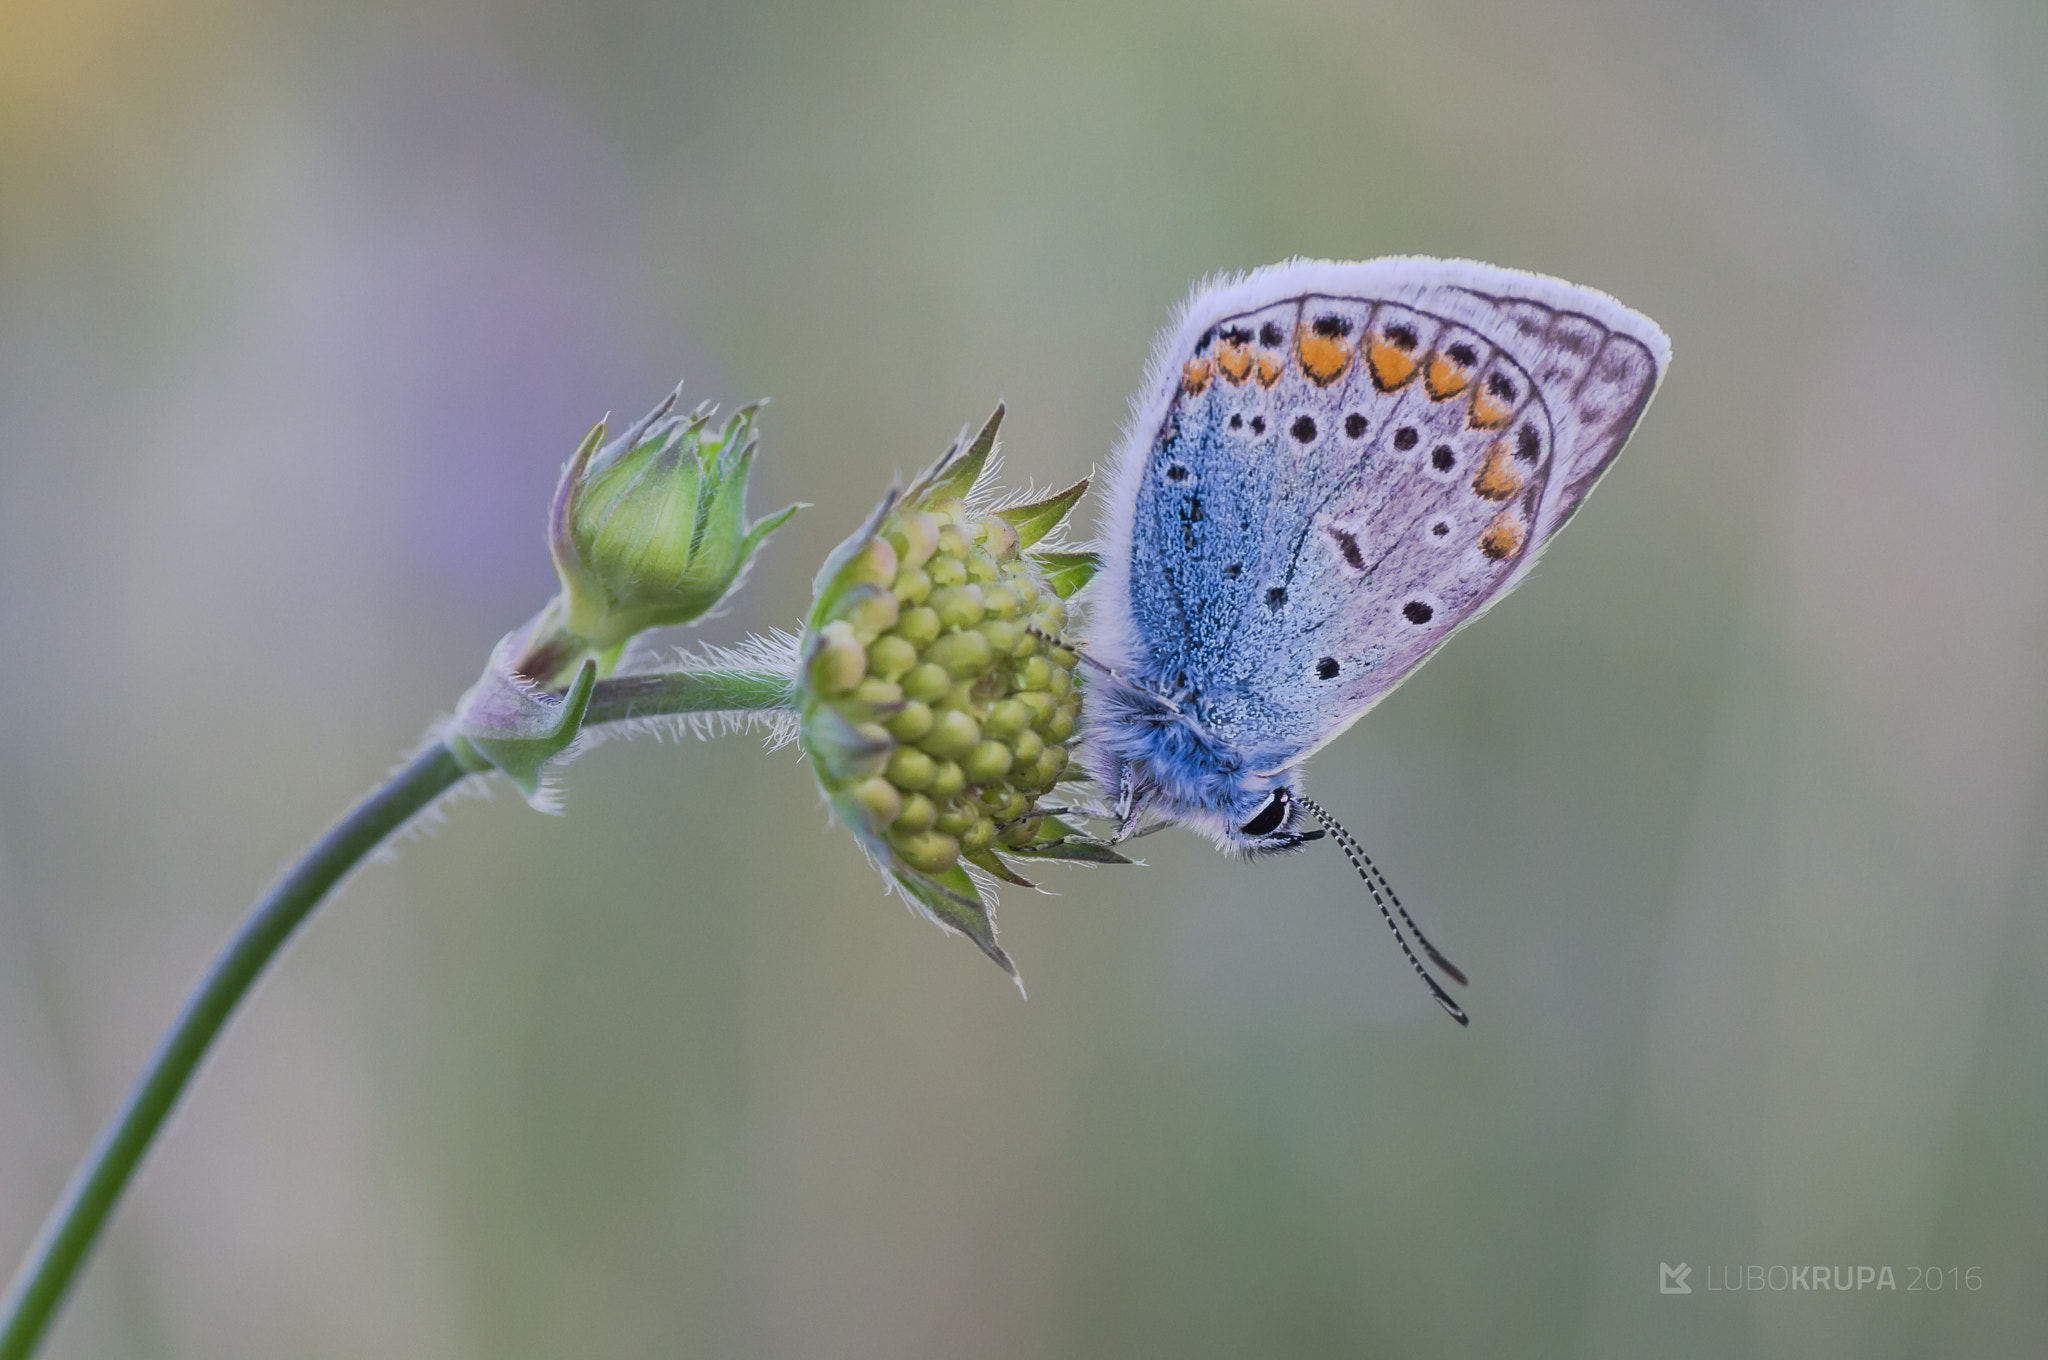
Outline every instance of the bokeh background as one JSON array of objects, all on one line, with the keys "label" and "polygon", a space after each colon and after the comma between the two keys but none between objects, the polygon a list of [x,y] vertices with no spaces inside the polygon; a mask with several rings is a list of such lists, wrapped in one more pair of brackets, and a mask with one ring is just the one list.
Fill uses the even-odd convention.
[{"label": "bokeh background", "polygon": [[[2048,1349],[2048,501],[2041,406],[2048,360],[2048,12],[2027,0],[1561,1],[749,5],[23,0],[0,11],[0,1019],[0,1257],[14,1258],[212,950],[274,870],[408,747],[551,588],[540,523],[558,466],[595,417],[643,411],[681,374],[691,398],[773,398],[752,505],[815,503],[774,541],[713,643],[800,617],[814,566],[881,492],[1005,398],[1012,476],[1059,484],[1105,457],[1154,332],[1196,276],[1297,254],[1470,254],[1597,284],[1662,321],[1678,358],[1635,443],[1531,583],[1314,764],[1313,778],[1475,980],[1462,1033],[1415,986],[1339,855],[1238,867],[1181,833],[1145,842],[1146,870],[1069,873],[1000,910],[1028,1002],[968,946],[910,918],[825,816],[804,766],[751,740],[607,746],[572,769],[566,817],[538,817],[502,790],[364,874],[314,923],[240,1017],[120,1215],[49,1346],[52,1357],[465,1357],[2022,1356]],[[1893,1293],[1708,1292],[1752,1264],[1892,1266]],[[1658,1264],[1685,1261],[1694,1294],[1661,1296]]]}]

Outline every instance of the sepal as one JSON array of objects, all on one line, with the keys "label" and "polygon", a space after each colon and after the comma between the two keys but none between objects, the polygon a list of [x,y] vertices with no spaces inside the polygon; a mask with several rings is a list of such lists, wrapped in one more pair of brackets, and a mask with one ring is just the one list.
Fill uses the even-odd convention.
[{"label": "sepal", "polygon": [[568,751],[578,737],[597,677],[597,660],[585,658],[565,694],[551,695],[517,673],[515,665],[532,627],[509,633],[497,646],[484,673],[459,702],[444,738],[465,768],[477,773],[494,768],[512,780],[528,803],[540,810],[553,810],[541,778],[548,763]]}]

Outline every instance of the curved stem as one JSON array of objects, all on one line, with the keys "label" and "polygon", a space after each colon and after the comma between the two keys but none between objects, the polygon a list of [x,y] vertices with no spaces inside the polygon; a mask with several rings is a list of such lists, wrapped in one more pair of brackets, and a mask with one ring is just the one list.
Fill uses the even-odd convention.
[{"label": "curved stem", "polygon": [[120,1107],[102,1131],[37,1236],[0,1305],[0,1360],[24,1360],[31,1355],[125,1188],[219,1032],[257,978],[299,926],[340,880],[391,834],[467,774],[444,744],[435,742],[359,803],[318,841],[259,902],[209,968]]},{"label": "curved stem", "polygon": [[[290,937],[335,886],[381,843],[470,772],[445,743],[437,741],[406,764],[333,826],[256,905],[208,970],[46,1219],[0,1304],[0,1360],[28,1360],[125,1189],[207,1052],[244,996]],[[595,686],[583,725],[687,713],[784,710],[791,707],[790,678],[771,672],[702,670],[613,678]]]}]

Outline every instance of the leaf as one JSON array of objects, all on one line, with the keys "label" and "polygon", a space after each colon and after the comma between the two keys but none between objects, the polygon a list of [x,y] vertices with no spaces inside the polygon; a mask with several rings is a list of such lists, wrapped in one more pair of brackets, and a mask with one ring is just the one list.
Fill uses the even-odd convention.
[{"label": "leaf", "polygon": [[896,873],[897,880],[918,905],[937,922],[967,936],[1014,981],[1018,978],[1015,966],[997,942],[994,921],[964,867],[957,863],[942,874],[933,877],[898,866]]},{"label": "leaf", "polygon": [[994,447],[997,431],[1005,415],[1005,409],[1000,403],[965,452],[942,460],[928,477],[928,485],[917,493],[917,499],[924,504],[951,499],[965,499],[980,476]]},{"label": "leaf", "polygon": [[1099,568],[1100,562],[1094,554],[1086,552],[1045,552],[1031,555],[1031,560],[1037,564],[1045,574],[1049,585],[1060,598],[1067,599],[1088,583]]},{"label": "leaf", "polygon": [[1037,859],[1088,863],[1102,865],[1128,865],[1135,862],[1111,849],[1104,842],[1083,840],[1033,847],[1012,848],[1009,853],[1015,856]]},{"label": "leaf", "polygon": [[1062,522],[1089,487],[1090,481],[1084,478],[1073,486],[1048,498],[1027,504],[1008,507],[997,511],[997,515],[1008,522],[1018,533],[1020,546],[1027,548],[1042,539]]},{"label": "leaf", "polygon": [[512,662],[528,633],[523,628],[505,636],[496,649],[484,674],[461,699],[449,732],[513,781],[531,806],[546,811],[551,801],[542,789],[541,776],[547,763],[568,749],[578,736],[596,682],[596,659],[585,658],[568,690],[559,697],[543,694],[513,674]]},{"label": "leaf", "polygon": [[1020,876],[990,849],[968,853],[964,857],[970,862],[1002,881],[1025,888],[1037,888],[1037,884]]}]

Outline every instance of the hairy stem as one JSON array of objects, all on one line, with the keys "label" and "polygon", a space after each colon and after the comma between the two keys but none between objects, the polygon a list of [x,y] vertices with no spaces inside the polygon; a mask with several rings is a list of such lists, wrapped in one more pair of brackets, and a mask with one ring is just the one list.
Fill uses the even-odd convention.
[{"label": "hairy stem", "polygon": [[601,680],[595,686],[583,724],[586,728],[604,723],[688,713],[783,710],[792,707],[792,679],[787,675],[770,672],[706,669],[678,672],[632,675]]},{"label": "hairy stem", "polygon": [[[445,743],[434,742],[367,796],[312,846],[256,905],[203,976],[121,1105],[104,1128],[49,1215],[0,1303],[0,1360],[25,1360],[33,1353],[124,1191],[213,1043],[248,991],[308,916],[365,857],[469,772]],[[768,672],[708,670],[615,678],[596,685],[584,726],[674,714],[789,709],[790,677]]]}]

